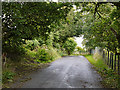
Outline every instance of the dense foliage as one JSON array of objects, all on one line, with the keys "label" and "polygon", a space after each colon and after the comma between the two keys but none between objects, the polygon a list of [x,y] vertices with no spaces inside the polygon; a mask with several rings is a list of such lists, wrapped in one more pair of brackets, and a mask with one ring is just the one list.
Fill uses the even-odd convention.
[{"label": "dense foliage", "polygon": [[[18,55],[24,54],[26,52],[25,51],[22,44],[27,44],[26,48],[32,49],[33,51],[38,43],[40,47],[44,44],[57,48],[62,50],[63,46],[63,42],[64,44],[68,38],[71,37],[78,36],[82,34],[84,35],[84,39],[83,44],[89,49],[94,48],[97,46],[104,48],[106,48],[114,52],[119,52],[120,48],[120,26],[120,14],[119,16],[120,10],[120,4],[115,2],[111,3],[104,3],[100,2],[92,3],[88,2],[84,3],[63,3],[41,2],[37,3],[23,2],[14,2],[5,3],[4,1],[3,5],[2,16],[3,35],[2,33],[3,44],[3,52],[7,52],[9,57],[13,57],[17,54]],[[76,5],[76,11],[75,8],[73,10],[73,5]],[[27,42],[25,41],[28,40]]]},{"label": "dense foliage", "polygon": [[80,55],[81,52],[85,52],[86,51],[82,48],[78,46],[76,48]]},{"label": "dense foliage", "polygon": [[76,49],[74,48],[78,45],[77,44],[73,39],[69,38],[68,41],[67,39],[63,46],[67,52],[69,56],[71,53],[72,55],[72,52]]},{"label": "dense foliage", "polygon": [[[68,38],[71,37],[78,36],[82,34],[84,35],[84,39],[83,44],[89,49],[94,48],[97,46],[104,48],[106,48],[114,52],[119,52],[120,48],[120,26],[119,28],[120,22],[120,14],[119,16],[120,10],[120,4],[118,3],[99,3],[101,2],[92,3],[88,2],[84,3],[63,3],[41,2],[37,3],[29,2],[13,2],[5,3],[4,1],[3,5],[2,16],[2,27],[3,25],[2,31],[3,29],[2,38],[3,42],[2,44],[3,48],[3,52],[4,52],[8,53],[8,57],[12,57],[24,55],[25,51],[23,44],[26,44],[25,47],[31,50],[33,50],[38,46],[36,45],[41,46],[44,44],[54,47],[58,49],[63,50],[63,43],[65,43]],[[76,11],[75,8],[73,10],[73,5],[76,5]]]},{"label": "dense foliage", "polygon": [[120,10],[120,3],[103,3],[98,2],[94,3],[83,3],[86,5],[80,4],[80,6],[81,10],[78,15],[80,17],[81,15],[82,21],[81,23],[80,21],[78,25],[80,25],[82,29],[82,32],[84,36],[84,39],[83,44],[87,47],[85,48],[91,49],[97,47],[107,48],[107,49],[116,53],[119,53],[120,51],[120,14],[119,16]]},{"label": "dense foliage", "polygon": [[[73,6],[69,3],[53,3],[41,2],[37,3],[29,2],[13,2],[5,3],[4,1],[3,5],[2,16],[2,22],[3,29],[2,27],[3,32],[2,35],[2,39],[3,43],[2,44],[3,48],[3,52],[5,52],[7,53],[9,57],[14,57],[17,55],[21,55],[25,53],[24,49],[22,46],[22,44],[24,44],[26,40],[32,40],[37,39],[40,44],[40,45],[49,43],[48,40],[49,40],[50,32],[52,32],[55,27],[55,25],[58,25],[60,20],[65,19],[68,13],[72,7]],[[29,41],[25,44],[30,43],[32,43],[28,45],[27,48],[29,47],[32,51],[35,47],[34,43],[33,41]]]},{"label": "dense foliage", "polygon": [[[116,53],[120,53],[120,2],[116,3],[116,2],[107,3],[103,2],[85,2],[81,3],[77,2],[75,3],[61,2],[58,3],[54,2],[3,2],[2,5],[2,47],[3,53],[7,53],[7,62],[10,60],[14,62],[17,61],[21,61],[37,63],[46,63],[56,59],[66,53],[69,55],[73,53],[76,46],[77,45],[73,38],[74,37],[82,36],[82,34],[84,39],[83,44],[84,44],[86,49],[90,50],[96,47],[107,48],[107,49]],[[7,80],[12,79],[14,75],[13,73],[9,71],[5,71],[4,73],[3,71],[3,80]],[[78,51],[85,51],[79,47],[77,47]],[[9,66],[8,64],[7,69]],[[72,8],[75,7],[77,8]],[[10,65],[13,66],[15,65]]]}]

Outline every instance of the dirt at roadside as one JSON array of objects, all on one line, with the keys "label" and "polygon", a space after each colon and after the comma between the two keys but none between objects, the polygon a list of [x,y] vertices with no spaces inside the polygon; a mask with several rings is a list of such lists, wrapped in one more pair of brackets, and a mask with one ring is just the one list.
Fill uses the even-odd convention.
[{"label": "dirt at roadside", "polygon": [[15,66],[13,66],[15,67],[11,69],[14,69],[15,75],[13,81],[14,82],[8,82],[2,85],[2,88],[19,88],[19,86],[23,85],[21,84],[31,79],[31,77],[26,77],[34,71],[39,70],[37,69],[42,69],[49,66],[50,63],[22,63],[20,64],[19,64]]}]

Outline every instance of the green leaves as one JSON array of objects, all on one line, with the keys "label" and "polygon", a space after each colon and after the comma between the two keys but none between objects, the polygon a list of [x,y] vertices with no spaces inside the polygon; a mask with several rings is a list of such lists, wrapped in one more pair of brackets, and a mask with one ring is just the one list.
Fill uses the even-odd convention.
[{"label": "green leaves", "polygon": [[51,56],[50,53],[47,52],[47,50],[41,48],[40,47],[36,53],[35,57],[36,57],[35,61],[40,62],[49,62],[53,60],[54,58],[53,57],[55,56]]},{"label": "green leaves", "polygon": [[[56,3],[38,2],[39,3],[31,2],[14,2],[6,3],[8,2],[3,2],[2,7],[2,22],[3,29],[2,27],[3,33],[2,39],[3,41],[3,52],[11,53],[10,50],[14,48],[15,47],[19,47],[21,46],[23,42],[22,39],[28,40],[32,40],[36,38],[42,37],[42,41],[46,41],[48,39],[49,35],[48,35],[52,30],[52,29],[56,27],[56,26],[59,22],[59,20],[65,19],[65,18],[72,7],[73,6],[69,3]],[[4,43],[7,42],[9,43]],[[55,26],[54,24],[55,22]],[[9,49],[10,47],[11,49]]]},{"label": "green leaves", "polygon": [[[119,23],[120,18],[119,17],[120,15],[117,14],[119,13],[120,9],[115,7],[117,7],[110,3],[96,3],[100,5],[98,7],[96,7],[96,9],[95,9],[95,6],[96,4],[94,5],[93,3],[88,3],[88,6],[83,6],[83,9],[81,11],[84,12],[85,14],[82,13],[80,12],[78,12],[79,13],[78,15],[79,18],[81,15],[79,15],[79,14],[83,14],[81,19],[82,19],[83,22],[83,24],[81,24],[81,25],[79,24],[81,26],[82,29],[82,33],[84,35],[84,42],[83,42],[85,46],[86,46],[87,48],[95,48],[95,47],[101,47],[104,48],[107,47],[109,50],[112,50],[113,52],[116,52],[116,48],[120,48],[119,46],[120,46],[120,43],[119,42],[120,42],[120,39],[119,39],[120,37],[119,37],[120,30],[119,29],[120,29],[119,25],[120,26]],[[93,11],[90,10],[90,8],[89,8],[89,11],[86,8],[91,7],[91,8],[94,8]],[[95,17],[92,15],[95,14]],[[95,12],[94,9],[96,10]],[[86,14],[86,13],[88,13]],[[95,18],[95,17],[97,17]],[[119,38],[118,37],[119,37]]]},{"label": "green leaves", "polygon": [[85,51],[85,50],[78,46],[76,48],[78,52]]},{"label": "green leaves", "polygon": [[4,72],[3,73],[3,78],[2,76],[3,82],[4,83],[9,82],[13,82],[13,78],[15,74],[15,73],[8,71]]},{"label": "green leaves", "polygon": [[72,52],[76,49],[74,48],[78,45],[77,44],[74,40],[75,39],[70,38],[68,39],[67,40],[63,45],[63,46],[68,54],[68,55],[72,54]]}]

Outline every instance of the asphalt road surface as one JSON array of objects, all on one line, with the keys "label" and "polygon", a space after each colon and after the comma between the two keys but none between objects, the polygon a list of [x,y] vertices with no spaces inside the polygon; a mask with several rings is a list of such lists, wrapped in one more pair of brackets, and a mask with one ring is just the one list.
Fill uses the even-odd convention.
[{"label": "asphalt road surface", "polygon": [[51,63],[49,67],[45,68],[46,69],[38,70],[38,71],[31,74],[30,77],[33,79],[26,81],[28,82],[25,82],[21,88],[102,88],[102,84],[101,86],[100,81],[102,80],[100,76],[92,67],[92,66],[87,59],[83,56],[67,56],[69,57],[64,57],[55,61]]}]

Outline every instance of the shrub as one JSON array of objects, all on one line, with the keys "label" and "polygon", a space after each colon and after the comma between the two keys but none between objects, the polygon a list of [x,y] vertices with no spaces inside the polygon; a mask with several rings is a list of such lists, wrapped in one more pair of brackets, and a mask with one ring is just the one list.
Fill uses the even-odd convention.
[{"label": "shrub", "polygon": [[77,44],[73,39],[69,38],[64,44],[63,46],[68,54],[68,55],[72,54],[75,49],[75,48],[77,45]]},{"label": "shrub", "polygon": [[78,46],[76,48],[80,55],[80,52],[84,52],[85,50],[82,48]]},{"label": "shrub", "polygon": [[32,51],[28,49],[26,49],[26,52],[27,56],[34,58],[35,58],[35,56],[36,52],[34,51]]},{"label": "shrub", "polygon": [[25,45],[27,49],[33,50],[37,47],[38,47],[40,43],[35,39],[36,40],[26,40],[26,44]]},{"label": "shrub", "polygon": [[51,62],[49,61],[53,60],[53,56],[48,53],[45,49],[38,48],[38,49],[35,55],[36,57],[35,61],[40,62]]},{"label": "shrub", "polygon": [[15,61],[13,62],[17,62],[21,61],[25,54],[25,50],[22,45],[20,46],[12,47],[9,49],[8,50],[10,51],[7,51],[7,57],[11,59],[9,60]]},{"label": "shrub", "polygon": [[52,56],[54,60],[60,58],[60,52],[61,54],[60,49],[58,52],[58,49],[52,47],[48,47],[47,53],[48,53]]},{"label": "shrub", "polygon": [[3,83],[8,82],[12,82],[13,80],[13,76],[14,78],[15,73],[8,71],[4,72],[3,71],[3,75],[2,79]]}]

